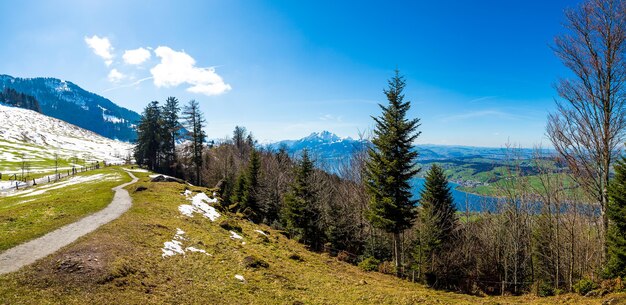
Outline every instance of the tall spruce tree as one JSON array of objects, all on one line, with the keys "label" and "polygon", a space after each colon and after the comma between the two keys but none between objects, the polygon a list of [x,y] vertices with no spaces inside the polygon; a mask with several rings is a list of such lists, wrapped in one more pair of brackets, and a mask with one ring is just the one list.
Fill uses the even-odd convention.
[{"label": "tall spruce tree", "polygon": [[366,164],[366,188],[370,197],[370,210],[368,214],[368,219],[373,226],[393,234],[394,249],[393,254],[397,274],[400,275],[401,258],[400,233],[410,227],[415,217],[415,201],[412,196],[410,180],[420,171],[416,166],[417,151],[413,150],[413,143],[420,134],[416,129],[420,126],[419,119],[407,119],[407,113],[410,108],[410,101],[404,101],[403,90],[406,84],[404,78],[396,68],[395,75],[388,82],[388,88],[384,90],[388,102],[387,106],[379,105],[383,112],[380,117],[373,117],[376,123],[372,145],[368,152],[369,159]]},{"label": "tall spruce tree", "polygon": [[188,104],[184,107],[183,118],[186,124],[185,128],[188,130],[187,136],[191,143],[192,162],[194,167],[196,185],[201,185],[201,170],[203,162],[202,156],[204,144],[206,138],[206,134],[203,130],[206,122],[200,109],[198,102],[194,100],[190,100]]},{"label": "tall spruce tree", "polygon": [[610,221],[607,237],[608,249],[607,271],[609,276],[614,277],[618,276],[622,277],[626,276],[626,157],[619,160],[614,167],[615,171],[615,176],[611,184],[609,191],[610,200],[607,211],[607,215]]},{"label": "tall spruce tree", "polygon": [[179,135],[179,133],[182,127],[179,121],[179,115],[180,109],[178,100],[174,97],[168,97],[165,102],[164,106],[162,108],[163,126],[164,132],[163,147],[163,151],[165,155],[165,162],[164,166],[169,174],[174,174],[176,163],[176,141]]},{"label": "tall spruce tree", "polygon": [[320,250],[323,240],[323,234],[319,227],[319,222],[320,214],[316,205],[316,196],[311,181],[314,169],[314,165],[308,154],[306,148],[303,152],[302,157],[296,169],[296,176],[291,186],[290,192],[285,195],[282,214],[285,227],[292,237],[308,245],[314,250]]},{"label": "tall spruce tree", "polygon": [[157,101],[153,101],[145,108],[140,121],[137,126],[137,140],[134,149],[134,155],[136,162],[140,165],[146,166],[151,170],[158,170],[160,166],[161,153],[162,149],[162,140],[163,132],[162,115],[161,110]]},{"label": "tall spruce tree", "polygon": [[454,240],[454,235],[458,225],[458,218],[456,214],[456,209],[447,179],[442,168],[435,164],[431,167],[426,176],[424,189],[421,191],[419,201],[421,208],[419,215],[420,221],[418,236],[418,242],[416,254],[420,256],[416,259],[420,264],[420,268],[428,273],[436,273],[446,267],[438,268],[437,264],[445,254],[443,250],[449,249]]}]

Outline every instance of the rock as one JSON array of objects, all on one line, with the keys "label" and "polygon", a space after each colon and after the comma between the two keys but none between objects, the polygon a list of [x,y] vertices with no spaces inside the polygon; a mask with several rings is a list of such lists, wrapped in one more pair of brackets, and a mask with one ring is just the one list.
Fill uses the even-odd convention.
[{"label": "rock", "polygon": [[248,256],[243,259],[243,263],[246,268],[251,268],[255,269],[262,268],[268,268],[269,264],[266,262],[254,256]]},{"label": "rock", "polygon": [[136,193],[137,192],[141,192],[147,190],[147,187],[143,186],[140,186],[136,188],[134,192]]},{"label": "rock", "polygon": [[151,179],[151,182],[174,182],[182,184],[186,184],[187,183],[183,180],[178,178],[176,178],[169,176],[159,175]]},{"label": "rock", "polygon": [[240,225],[238,225],[235,221],[227,219],[220,222],[219,226],[226,230],[231,231],[235,231],[241,233],[242,233],[242,229]]},{"label": "rock", "polygon": [[295,253],[293,253],[289,256],[289,260],[290,259],[301,262],[305,260],[299,255]]}]

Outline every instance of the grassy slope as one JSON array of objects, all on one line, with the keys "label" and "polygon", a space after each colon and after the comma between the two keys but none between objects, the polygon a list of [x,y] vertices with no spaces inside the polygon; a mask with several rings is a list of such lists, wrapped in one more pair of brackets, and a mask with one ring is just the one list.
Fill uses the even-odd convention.
[{"label": "grassy slope", "polygon": [[[112,187],[119,185],[130,180],[129,176],[116,167],[111,167],[77,174],[77,176],[89,176],[99,174],[105,174],[114,179],[102,181],[96,181],[72,185],[57,189],[48,191],[40,195],[31,196],[27,193],[9,197],[0,197],[0,252],[16,245],[40,236],[64,225],[74,222],[83,217],[107,206],[113,197]],[[42,190],[47,187],[54,186],[54,184],[45,184],[32,189],[36,190]],[[60,181],[59,184],[67,180],[67,178]]]},{"label": "grassy slope", "polygon": [[[196,213],[193,218],[182,216],[176,207],[189,202],[180,194],[186,186],[175,183],[146,183],[145,174],[136,173],[143,178],[140,183],[128,187],[135,202],[133,207],[118,219],[45,259],[10,275],[0,276],[0,303],[17,304],[146,304],[292,304],[296,301],[311,304],[464,304],[474,303],[495,304],[546,304],[563,303],[600,304],[602,299],[591,299],[570,295],[541,299],[533,297],[494,297],[482,298],[431,290],[419,285],[377,273],[366,273],[353,266],[340,262],[326,255],[308,252],[300,245],[265,227],[259,227],[248,222],[224,215],[214,223]],[[164,242],[172,239],[178,227],[186,232],[183,245],[204,249],[213,256],[197,253],[162,258],[161,249]],[[242,235],[246,244],[230,238],[230,233],[217,224],[229,217],[243,228]],[[251,254],[270,263],[268,268],[246,269],[242,263],[243,259]],[[234,278],[235,274],[243,275],[248,282],[242,283]],[[270,233],[267,239],[256,231],[260,228]],[[140,186],[148,187],[145,191],[133,192]],[[291,259],[292,254],[300,256],[302,261]],[[191,187],[196,192],[204,189]]]}]

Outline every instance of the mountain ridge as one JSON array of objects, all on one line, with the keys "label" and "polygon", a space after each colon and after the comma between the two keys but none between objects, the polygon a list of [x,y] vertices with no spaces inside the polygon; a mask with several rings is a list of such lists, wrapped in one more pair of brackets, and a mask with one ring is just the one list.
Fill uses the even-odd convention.
[{"label": "mountain ridge", "polygon": [[21,78],[3,74],[0,77],[0,91],[9,88],[21,93],[35,97],[39,103],[43,114],[65,121],[69,123],[94,132],[102,136],[123,141],[131,141],[136,138],[135,123],[141,118],[138,113],[118,105],[106,98],[86,90],[72,82],[50,77]]}]

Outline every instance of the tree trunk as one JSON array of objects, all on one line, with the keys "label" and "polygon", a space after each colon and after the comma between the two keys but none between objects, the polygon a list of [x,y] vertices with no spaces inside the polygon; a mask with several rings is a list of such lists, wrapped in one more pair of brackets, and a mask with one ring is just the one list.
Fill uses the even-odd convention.
[{"label": "tree trunk", "polygon": [[397,233],[393,233],[394,251],[394,260],[396,271],[396,273],[397,277],[401,277],[400,267],[400,263],[399,259],[400,255],[400,234],[396,232]]}]

